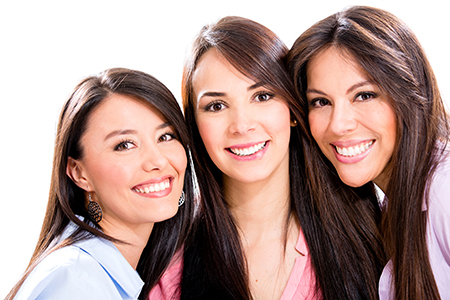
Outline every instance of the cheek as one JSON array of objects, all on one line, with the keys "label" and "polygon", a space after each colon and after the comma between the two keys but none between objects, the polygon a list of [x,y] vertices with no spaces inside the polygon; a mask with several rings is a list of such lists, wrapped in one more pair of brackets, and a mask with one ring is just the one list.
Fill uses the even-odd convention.
[{"label": "cheek", "polygon": [[261,111],[257,112],[257,115],[264,116],[264,118],[259,120],[266,128],[270,128],[277,133],[277,135],[290,137],[291,125],[291,119],[290,112],[288,106],[284,103],[279,102],[275,105],[269,106]]},{"label": "cheek", "polygon": [[373,123],[380,125],[377,127],[382,129],[381,134],[381,136],[384,146],[385,155],[390,158],[393,154],[396,142],[397,134],[397,122],[395,113],[392,107],[389,104],[385,103],[378,109],[379,113],[372,118]]},{"label": "cheek", "polygon": [[219,122],[210,121],[198,120],[197,123],[198,129],[202,140],[208,152],[216,147],[222,139],[220,138],[221,136],[221,126]]},{"label": "cheek", "polygon": [[186,153],[183,147],[180,144],[180,148],[182,149],[179,149],[173,159],[174,164],[173,162],[174,167],[180,175],[180,177],[184,177],[185,172],[187,165],[187,158]]},{"label": "cheek", "polygon": [[181,178],[181,182],[183,182],[183,179],[184,175],[187,165],[187,158],[185,150],[182,145],[182,144],[178,142],[176,143],[175,143],[169,147],[164,149],[165,156],[170,165],[178,174]]},{"label": "cheek", "polygon": [[105,164],[101,160],[97,160],[89,165],[91,170],[90,175],[92,183],[99,188],[108,186],[109,187],[116,187],[125,182],[130,176],[130,170],[133,169],[130,164],[126,164],[126,168],[123,163],[116,163],[112,160],[108,160]]},{"label": "cheek", "polygon": [[397,136],[397,127],[396,120],[392,119],[390,123],[388,123],[385,129],[386,143],[386,150],[387,154],[386,154],[389,158],[389,160],[392,156],[395,148]]},{"label": "cheek", "polygon": [[319,139],[319,138],[322,134],[322,128],[320,125],[319,117],[315,114],[313,113],[309,113],[308,118],[309,125],[311,134],[316,141],[317,143]]}]

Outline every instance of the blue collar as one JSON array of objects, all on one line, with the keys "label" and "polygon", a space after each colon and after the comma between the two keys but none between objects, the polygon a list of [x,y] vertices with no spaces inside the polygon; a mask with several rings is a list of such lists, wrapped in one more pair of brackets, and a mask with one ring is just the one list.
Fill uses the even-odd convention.
[{"label": "blue collar", "polygon": [[[88,239],[77,242],[72,246],[79,248],[94,258],[98,262],[114,281],[118,288],[132,299],[137,299],[144,283],[137,272],[132,267],[112,242],[98,237],[93,237]],[[62,238],[66,238],[77,226],[71,221],[62,235]]]}]

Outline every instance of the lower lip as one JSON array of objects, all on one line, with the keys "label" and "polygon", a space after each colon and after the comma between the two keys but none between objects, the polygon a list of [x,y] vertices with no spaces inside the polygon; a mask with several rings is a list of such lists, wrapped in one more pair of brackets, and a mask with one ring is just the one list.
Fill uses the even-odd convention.
[{"label": "lower lip", "polygon": [[240,156],[235,154],[228,150],[227,151],[233,158],[239,161],[249,161],[261,159],[267,151],[268,148],[270,143],[269,141],[266,141],[266,143],[265,147],[261,150],[251,155],[244,156]]},{"label": "lower lip", "polygon": [[332,145],[331,147],[332,147],[335,154],[337,160],[342,163],[348,163],[346,164],[356,163],[360,162],[362,160],[368,155],[372,148],[375,143],[375,142],[365,151],[355,156],[344,156],[339,154],[336,150],[335,146]]},{"label": "lower lip", "polygon": [[158,198],[165,197],[171,193],[172,189],[172,183],[171,181],[170,187],[165,189],[161,191],[155,192],[145,193],[141,193],[133,191],[135,193],[139,195],[140,196],[147,198]]}]

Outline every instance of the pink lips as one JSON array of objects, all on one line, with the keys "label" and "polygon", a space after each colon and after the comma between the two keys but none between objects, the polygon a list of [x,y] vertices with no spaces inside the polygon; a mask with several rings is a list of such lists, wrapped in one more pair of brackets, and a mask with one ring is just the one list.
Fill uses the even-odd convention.
[{"label": "pink lips", "polygon": [[[265,142],[253,143],[234,145],[226,149],[229,154],[235,159],[239,161],[250,161],[254,160],[259,159],[264,156],[265,152],[266,153],[270,143],[270,140]],[[240,155],[235,152],[239,151],[241,153],[245,152],[244,151],[244,149],[248,149],[245,151],[250,151],[250,154],[242,154]],[[252,154],[253,151],[257,151],[253,153]]]},{"label": "pink lips", "polygon": [[342,163],[356,163],[364,159],[370,152],[372,148],[375,143],[375,140],[370,140],[356,141],[352,140],[354,141],[336,142],[330,144],[335,154],[337,160]]},{"label": "pink lips", "polygon": [[173,177],[168,175],[161,177],[152,179],[134,186],[131,190],[137,194],[144,197],[151,198],[157,198],[164,197],[170,194],[172,190]]}]

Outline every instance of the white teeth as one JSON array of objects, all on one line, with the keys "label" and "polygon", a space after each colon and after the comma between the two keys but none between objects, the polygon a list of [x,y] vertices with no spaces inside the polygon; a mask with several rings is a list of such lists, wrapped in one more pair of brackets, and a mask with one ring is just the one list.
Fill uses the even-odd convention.
[{"label": "white teeth", "polygon": [[366,151],[373,143],[373,141],[369,141],[371,142],[363,143],[354,147],[341,148],[336,146],[335,145],[336,150],[340,155],[347,156],[349,157],[358,155]]},{"label": "white teeth", "polygon": [[240,148],[230,148],[230,151],[234,154],[240,156],[246,156],[251,155],[265,148],[266,142],[263,142],[256,145],[252,146],[248,148],[238,149]]},{"label": "white teeth", "polygon": [[149,185],[142,188],[136,188],[132,190],[136,192],[138,193],[147,194],[149,194],[150,193],[162,191],[168,188],[170,188],[170,181],[171,180],[167,179],[165,181],[158,183]]}]

